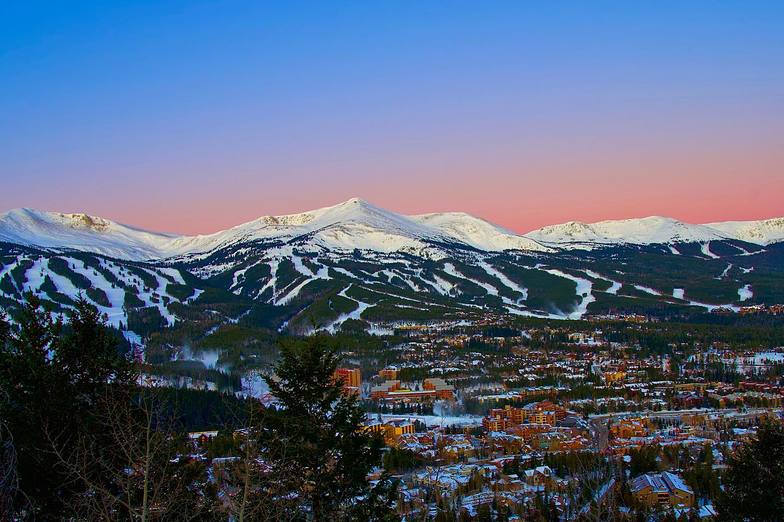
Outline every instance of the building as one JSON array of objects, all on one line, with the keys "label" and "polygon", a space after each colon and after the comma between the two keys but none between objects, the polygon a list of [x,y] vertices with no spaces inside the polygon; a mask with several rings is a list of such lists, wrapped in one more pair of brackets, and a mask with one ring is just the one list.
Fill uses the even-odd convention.
[{"label": "building", "polygon": [[378,374],[380,378],[386,381],[390,381],[397,380],[398,376],[398,372],[397,368],[393,367],[386,367],[386,368],[379,370]]},{"label": "building", "polygon": [[533,410],[526,413],[526,420],[531,423],[542,424],[546,424],[555,425],[557,421],[557,415],[555,411],[539,410]]},{"label": "building", "polygon": [[385,424],[385,441],[390,445],[395,444],[401,436],[415,433],[415,426],[412,421],[404,419],[389,420]]},{"label": "building", "polygon": [[400,390],[400,380],[389,380],[382,383],[371,388],[371,398],[375,399],[379,399],[384,398],[393,392]]},{"label": "building", "polygon": [[371,398],[375,400],[383,400],[409,403],[412,402],[431,401],[437,399],[453,400],[454,396],[454,387],[446,383],[443,379],[437,378],[430,378],[424,380],[421,390],[413,390],[402,388],[399,380],[389,380],[371,388]]},{"label": "building", "polygon": [[454,398],[454,386],[447,384],[442,378],[428,378],[423,381],[423,390],[432,390],[436,392],[436,397],[439,399],[445,399],[450,400]]},{"label": "building", "polygon": [[334,375],[335,380],[342,380],[344,384],[344,389],[348,392],[358,395],[361,384],[361,374],[359,369],[353,368],[336,368]]},{"label": "building", "polygon": [[483,427],[489,431],[501,431],[513,426],[521,424],[525,421],[525,410],[522,408],[517,408],[507,405],[503,408],[497,408],[491,409],[483,420]]},{"label": "building", "polygon": [[373,419],[368,416],[363,425],[364,430],[373,434],[379,433],[384,434],[386,429],[384,424],[381,420]]},{"label": "building", "polygon": [[611,384],[616,383],[623,382],[626,377],[626,372],[622,371],[604,371],[603,374],[603,378],[606,383]]},{"label": "building", "polygon": [[612,438],[624,438],[643,437],[648,435],[648,423],[647,419],[638,418],[634,419],[622,419],[610,426],[609,431]]},{"label": "building", "polygon": [[555,426],[557,422],[565,419],[568,413],[564,408],[556,405],[549,401],[541,401],[543,402],[532,403],[521,408],[513,407],[508,405],[503,408],[499,408],[491,409],[483,421],[483,426],[490,431],[497,431],[520,425],[524,423],[548,425],[549,426]]},{"label": "building", "polygon": [[372,418],[372,416],[368,416],[363,424],[364,430],[374,434],[381,434],[384,438],[386,443],[390,445],[396,445],[400,437],[406,435],[413,434],[417,431],[414,422],[408,419],[394,419],[383,421],[378,418]]},{"label": "building", "polygon": [[529,404],[523,407],[526,411],[526,419],[528,422],[539,423],[546,423],[554,425],[559,421],[565,419],[568,413],[567,410],[560,406],[556,405],[550,401],[542,401]]},{"label": "building", "polygon": [[535,486],[551,486],[553,482],[553,478],[554,474],[551,468],[547,466],[538,466],[536,468],[525,470],[523,475],[526,483]]},{"label": "building", "polygon": [[650,473],[636,477],[631,484],[631,492],[639,502],[649,507],[672,508],[692,507],[694,503],[694,493],[685,483],[679,475],[668,472]]},{"label": "building", "polygon": [[339,378],[343,380],[346,386],[359,388],[361,384],[361,374],[359,369],[355,368],[337,368],[335,372],[335,378],[338,379]]}]

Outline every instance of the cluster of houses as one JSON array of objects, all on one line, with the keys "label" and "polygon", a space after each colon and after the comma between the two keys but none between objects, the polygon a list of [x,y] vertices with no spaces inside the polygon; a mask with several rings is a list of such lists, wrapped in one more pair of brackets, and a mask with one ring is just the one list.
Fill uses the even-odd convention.
[{"label": "cluster of houses", "polygon": [[[621,479],[640,505],[710,518],[713,514],[676,471],[662,471],[634,476],[566,473],[551,461],[552,468],[544,464],[542,456],[587,453],[619,466],[642,448],[678,446],[694,453],[705,447],[717,448],[749,439],[765,408],[780,408],[784,389],[774,380],[759,377],[784,362],[784,350],[771,349],[764,352],[736,352],[726,345],[702,348],[692,357],[685,356],[680,346],[673,346],[673,356],[647,352],[637,345],[612,341],[613,336],[594,327],[572,332],[569,326],[541,326],[503,337],[453,330],[455,324],[405,328],[406,341],[389,348],[377,366],[364,364],[355,353],[334,375],[348,393],[361,397],[369,412],[363,429],[381,435],[390,451],[414,456],[415,466],[398,472],[401,483],[398,510],[407,520],[433,516],[446,505],[471,517],[487,506],[520,514],[520,507],[549,502],[564,520],[571,520],[604,498],[618,492]],[[424,424],[423,417],[445,402],[456,411],[442,425]],[[706,370],[716,365],[731,366],[745,376],[739,381],[706,377]],[[588,479],[596,482],[595,496],[588,502],[578,494]],[[530,339],[549,339],[561,349],[546,349]],[[420,414],[381,415],[388,410],[419,412]],[[471,423],[451,423],[453,418],[470,416]],[[642,316],[634,328],[646,328]],[[510,470],[509,461],[523,462]],[[740,407],[741,411],[722,410]]]}]

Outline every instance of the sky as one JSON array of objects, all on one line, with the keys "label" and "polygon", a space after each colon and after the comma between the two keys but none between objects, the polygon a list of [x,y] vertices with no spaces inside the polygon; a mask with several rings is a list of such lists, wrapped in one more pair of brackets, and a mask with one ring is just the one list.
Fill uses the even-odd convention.
[{"label": "sky", "polygon": [[28,1],[0,3],[0,211],[21,207],[93,214],[149,229],[185,233],[209,233],[262,216],[299,212],[359,197],[403,214],[463,210],[521,233],[553,223],[664,215],[695,223],[784,216],[784,3],[780,1],[527,1],[523,2],[403,1],[266,2],[212,1],[44,2]]}]

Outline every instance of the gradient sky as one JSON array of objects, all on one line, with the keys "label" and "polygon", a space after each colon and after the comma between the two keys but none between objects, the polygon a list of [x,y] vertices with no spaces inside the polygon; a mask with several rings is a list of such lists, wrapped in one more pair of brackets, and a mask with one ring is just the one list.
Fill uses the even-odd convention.
[{"label": "gradient sky", "polygon": [[27,0],[0,4],[0,211],[25,206],[46,210],[81,211],[152,229],[188,233],[216,231],[263,215],[298,212],[358,196],[389,209],[407,213],[463,210],[521,232],[556,222],[666,215],[692,222],[784,216],[784,1],[611,1],[427,2],[423,1],[245,2],[214,1],[42,2]]}]

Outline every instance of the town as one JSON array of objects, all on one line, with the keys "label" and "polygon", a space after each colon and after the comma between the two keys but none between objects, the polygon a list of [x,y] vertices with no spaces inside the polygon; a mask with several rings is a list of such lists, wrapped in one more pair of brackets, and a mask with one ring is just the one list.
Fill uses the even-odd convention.
[{"label": "town", "polygon": [[[523,325],[493,321],[472,325],[449,323],[401,326],[379,350],[347,349],[342,355],[344,361],[333,377],[366,411],[363,429],[383,438],[386,447],[382,467],[368,477],[371,482],[387,472],[400,482],[394,508],[403,520],[542,520],[624,519],[642,513],[660,520],[713,520],[727,458],[738,445],[750,440],[764,419],[782,419],[784,346],[737,337],[731,329],[602,317],[591,321],[567,322],[538,321]],[[219,431],[192,432],[196,451],[204,451]],[[275,397],[268,393],[260,399],[274,405]]]}]

